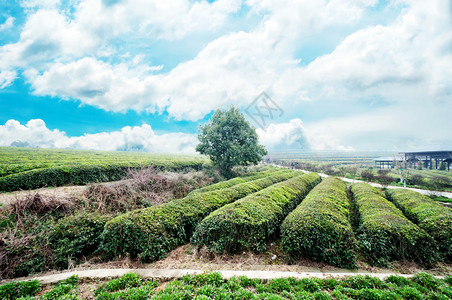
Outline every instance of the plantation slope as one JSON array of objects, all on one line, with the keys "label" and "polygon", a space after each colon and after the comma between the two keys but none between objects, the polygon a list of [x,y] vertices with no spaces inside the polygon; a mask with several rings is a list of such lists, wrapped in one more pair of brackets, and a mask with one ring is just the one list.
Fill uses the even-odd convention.
[{"label": "plantation slope", "polygon": [[133,257],[139,256],[144,261],[153,261],[163,257],[177,246],[187,242],[194,227],[208,214],[226,204],[230,203],[274,184],[296,176],[296,172],[289,170],[281,170],[263,178],[236,185],[228,188],[215,191],[192,195],[163,204],[144,209],[137,210],[118,216],[105,224],[101,249],[110,257],[114,257],[128,253]]},{"label": "plantation slope", "polygon": [[193,244],[200,246],[206,245],[210,251],[218,253],[228,252],[233,253],[240,249],[248,249],[258,251],[265,251],[267,241],[279,232],[279,227],[286,215],[296,207],[297,205],[312,188],[321,181],[320,176],[314,173],[298,176],[271,186],[256,193],[247,196],[233,203],[226,205],[219,209],[213,212],[198,225],[191,240]]}]

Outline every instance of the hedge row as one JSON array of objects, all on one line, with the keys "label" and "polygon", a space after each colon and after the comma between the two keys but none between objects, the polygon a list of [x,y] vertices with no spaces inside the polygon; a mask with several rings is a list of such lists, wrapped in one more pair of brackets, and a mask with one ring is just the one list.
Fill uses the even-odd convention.
[{"label": "hedge row", "polygon": [[265,251],[266,247],[266,242],[278,232],[281,224],[287,214],[294,209],[312,188],[321,181],[321,177],[315,173],[311,173],[296,177],[269,187],[225,206],[213,212],[200,223],[197,227],[191,241],[193,245],[201,246],[206,245],[210,251],[214,251],[217,253],[227,252],[232,253],[242,248],[258,251]]},{"label": "hedge row", "polygon": [[297,174],[293,171],[284,170],[272,174],[267,177],[244,183],[220,190],[192,195],[163,204],[144,209],[132,211],[117,217],[107,222],[104,229],[101,248],[103,252],[112,257],[129,253],[131,257],[140,257],[142,261],[151,261],[159,259],[179,245],[186,243],[197,223],[210,213],[224,205],[237,200],[249,194],[254,193],[273,184],[291,178]]},{"label": "hedge row", "polygon": [[436,261],[438,255],[437,246],[432,237],[428,235],[425,231],[407,219],[400,210],[396,208],[394,204],[385,199],[379,191],[368,184],[362,183],[358,183],[351,186],[351,190],[356,206],[356,214],[359,221],[359,225],[357,237],[360,242],[362,252],[369,261],[374,264],[383,264],[388,260],[413,259],[420,262],[429,263]]},{"label": "hedge row", "polygon": [[443,206],[424,195],[410,190],[402,189],[392,189],[386,191],[386,197],[390,200],[413,222],[423,229],[435,239],[438,243],[440,253],[449,259],[452,259],[452,210]]},{"label": "hedge row", "polygon": [[218,183],[206,186],[202,188],[194,190],[190,194],[202,193],[228,188],[233,186],[239,184],[258,179],[265,177],[273,173],[280,171],[282,169],[276,168],[267,168],[269,169],[261,172],[253,172],[246,174],[243,176],[234,178],[226,181],[222,181]]},{"label": "hedge row", "polygon": [[[37,169],[11,175],[0,177],[0,191],[11,192],[9,191],[35,189],[47,186],[61,186],[70,184],[79,185],[83,185],[94,182],[100,182],[120,180],[127,175],[129,169],[144,167],[139,164],[111,164],[109,165],[91,165],[69,166],[62,166]],[[202,169],[203,162],[188,161],[182,162],[175,161],[170,163],[162,162],[151,165],[160,169],[171,170],[180,170],[185,168]]]},{"label": "hedge row", "polygon": [[282,246],[285,251],[296,257],[303,257],[318,261],[325,262],[336,266],[350,268],[356,267],[355,263],[357,246],[350,220],[350,203],[347,196],[345,182],[335,177],[326,178],[310,192],[300,205],[295,210],[289,214],[282,224],[281,229]]}]

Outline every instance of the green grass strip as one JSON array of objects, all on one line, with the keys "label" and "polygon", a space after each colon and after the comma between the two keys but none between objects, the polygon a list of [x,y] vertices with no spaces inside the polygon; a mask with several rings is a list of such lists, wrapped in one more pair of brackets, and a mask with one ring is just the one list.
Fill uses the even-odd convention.
[{"label": "green grass strip", "polygon": [[265,251],[267,241],[277,233],[282,222],[287,214],[294,209],[312,188],[321,181],[321,177],[317,174],[311,173],[298,176],[271,186],[256,193],[247,196],[233,203],[226,205],[219,209],[213,212],[198,225],[191,241],[194,244],[200,246],[206,245],[210,251],[214,251],[218,253],[228,252],[232,253],[242,248],[258,251]]},{"label": "green grass strip", "polygon": [[357,246],[350,220],[350,203],[347,196],[345,182],[335,177],[327,177],[314,188],[294,211],[289,214],[282,224],[281,228],[282,248],[296,258],[303,257],[318,261],[325,262],[339,267],[356,268],[356,254]]},{"label": "green grass strip", "polygon": [[223,206],[274,184],[296,176],[296,172],[288,170],[282,170],[263,178],[236,185],[228,188],[215,191],[192,195],[163,204],[130,212],[119,216],[106,223],[103,234],[101,248],[109,257],[114,257],[128,253],[133,257],[139,256],[142,261],[153,261],[161,258],[176,247],[188,241],[195,226],[206,216],[213,211]]},{"label": "green grass strip", "polygon": [[450,259],[452,258],[452,210],[443,206],[426,196],[414,191],[403,189],[392,189],[386,191],[386,197],[390,200],[413,222],[423,229],[435,239],[438,243],[440,253]]},{"label": "green grass strip", "polygon": [[351,190],[357,210],[357,214],[359,221],[359,225],[357,237],[360,242],[361,249],[366,258],[373,264],[383,264],[388,260],[412,259],[426,264],[436,261],[438,255],[437,246],[432,237],[428,235],[425,231],[407,219],[400,210],[396,208],[394,204],[385,199],[377,189],[365,183],[356,183],[351,186]]}]

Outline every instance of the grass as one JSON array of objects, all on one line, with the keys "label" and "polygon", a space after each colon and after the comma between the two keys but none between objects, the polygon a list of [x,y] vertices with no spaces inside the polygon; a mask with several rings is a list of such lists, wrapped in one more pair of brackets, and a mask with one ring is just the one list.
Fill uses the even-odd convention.
[{"label": "grass", "polygon": [[450,299],[452,295],[452,276],[442,279],[438,279],[427,273],[419,273],[410,278],[392,275],[383,280],[374,277],[360,275],[342,278],[328,278],[324,279],[312,278],[297,279],[293,278],[279,278],[265,282],[260,280],[247,278],[243,276],[224,279],[220,273],[213,272],[196,275],[186,275],[178,279],[167,282],[145,279],[134,273],[129,273],[120,277],[101,284],[91,283],[90,288],[82,292],[80,286],[83,282],[74,276],[59,282],[53,288],[43,293],[39,282],[28,281],[24,283],[12,282],[0,286],[0,292],[4,299],[18,299],[10,297],[17,295],[11,287],[19,285],[29,287],[20,294],[22,300],[41,299],[84,299],[113,300],[128,299],[132,300],[145,299],[266,299],[272,300],[287,299],[361,299]]}]

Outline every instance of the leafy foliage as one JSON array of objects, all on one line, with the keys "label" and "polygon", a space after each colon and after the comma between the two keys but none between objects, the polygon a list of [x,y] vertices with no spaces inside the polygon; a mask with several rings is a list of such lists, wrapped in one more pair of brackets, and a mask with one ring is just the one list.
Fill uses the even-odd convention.
[{"label": "leafy foliage", "polygon": [[218,165],[225,174],[228,174],[233,166],[242,165],[257,164],[267,152],[264,147],[258,144],[258,137],[255,130],[240,112],[238,108],[231,107],[228,111],[216,110],[210,121],[200,128],[201,133],[197,136],[200,142],[195,149],[202,154],[208,155],[214,164]]},{"label": "leafy foliage", "polygon": [[101,215],[97,213],[80,213],[75,215],[69,216],[59,220],[50,233],[50,242],[55,254],[56,265],[63,268],[67,268],[69,259],[75,260],[92,254],[98,247],[100,243],[100,237],[105,224],[110,218],[108,215]]},{"label": "leafy foliage", "polygon": [[423,229],[437,241],[439,248],[441,254],[451,259],[452,257],[452,210],[451,210],[432,200],[428,197],[414,191],[401,189],[386,190],[386,197],[390,200],[413,222]]},{"label": "leafy foliage", "polygon": [[217,253],[230,252],[234,252],[242,248],[258,251],[264,251],[266,247],[266,242],[278,233],[280,225],[289,212],[293,210],[296,206],[316,184],[321,181],[320,176],[314,173],[303,175],[273,185],[225,206],[213,212],[198,225],[191,240],[192,243],[199,246],[206,245],[208,249]]},{"label": "leafy foliage", "polygon": [[355,267],[356,251],[356,242],[351,224],[349,215],[350,205],[346,192],[346,184],[342,181],[334,177],[327,177],[313,189],[298,207],[286,217],[281,227],[282,245],[284,250],[296,257],[304,257],[318,261],[322,261],[337,266],[351,268]]},{"label": "leafy foliage", "polygon": [[[215,272],[193,275],[186,275],[178,279],[162,284],[154,280],[147,280],[134,273],[130,273],[100,285],[93,295],[85,294],[85,299],[109,300],[120,300],[207,299],[263,299],[267,300],[296,299],[316,300],[321,299],[354,299],[358,300],[391,299],[450,299],[452,295],[451,285],[447,277],[444,279],[436,278],[426,273],[419,273],[409,278],[398,276],[390,276],[383,280],[376,277],[359,275],[341,278],[305,278],[301,279],[289,278],[277,278],[266,282],[241,276],[224,279],[220,273]],[[12,299],[28,300],[45,299],[81,299],[79,288],[79,280],[77,276],[73,276],[59,282],[49,291],[40,297],[34,295],[41,290],[39,282],[34,282],[39,288],[30,290]],[[0,292],[11,287],[11,283],[0,286]]]},{"label": "leafy foliage", "polygon": [[295,176],[295,172],[287,170],[270,173],[266,177],[235,185],[229,188],[208,192],[191,194],[184,198],[174,200],[164,204],[133,211],[119,216],[106,223],[102,237],[102,250],[110,257],[128,253],[133,257],[139,256],[144,261],[152,261],[163,257],[174,248],[188,241],[195,226],[210,213],[226,204],[233,202],[248,195],[256,192],[273,184]]},{"label": "leafy foliage", "polygon": [[360,242],[361,250],[365,256],[371,263],[378,264],[383,264],[387,260],[413,259],[428,264],[437,260],[438,253],[437,246],[432,237],[428,235],[425,231],[407,219],[400,210],[395,207],[394,204],[385,199],[378,190],[367,184],[363,183],[356,183],[351,186],[351,190],[356,208],[356,213],[359,225],[357,237]]},{"label": "leafy foliage", "polygon": [[186,168],[201,169],[208,160],[200,156],[189,156],[165,155],[142,153],[109,152],[53,149],[35,149],[0,147],[0,191],[13,191],[23,189],[34,189],[49,186],[60,186],[70,184],[81,185],[93,182],[120,180],[128,174],[128,170],[151,166],[166,170],[181,170]]},{"label": "leafy foliage", "polygon": [[31,281],[24,281],[20,282],[18,281],[14,281],[1,285],[0,286],[0,299],[9,300],[17,299],[21,297],[32,296],[41,291],[42,287],[38,280],[33,280]]}]

